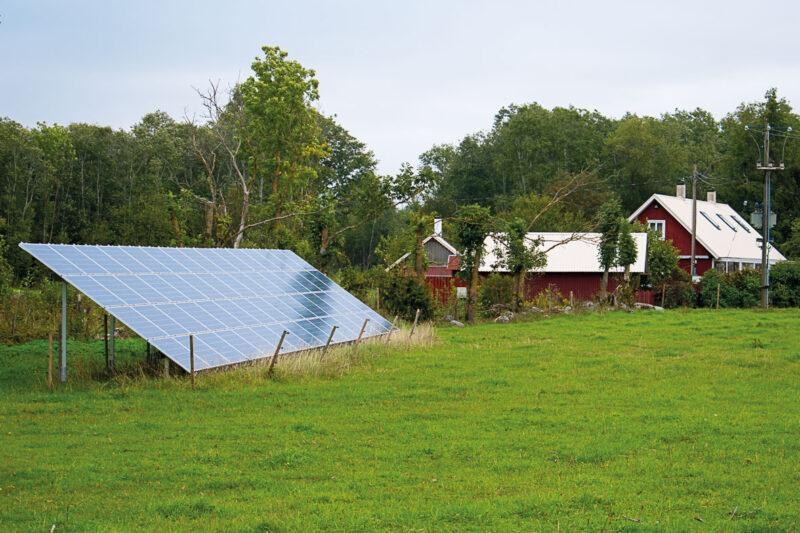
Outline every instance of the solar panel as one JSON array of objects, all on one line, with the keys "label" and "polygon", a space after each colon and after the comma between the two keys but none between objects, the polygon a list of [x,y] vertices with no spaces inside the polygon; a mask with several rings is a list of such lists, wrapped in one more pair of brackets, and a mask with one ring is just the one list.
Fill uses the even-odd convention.
[{"label": "solar panel", "polygon": [[389,322],[289,250],[239,249],[216,249],[40,244],[20,243],[21,247],[134,331],[185,370],[190,371],[189,334],[194,336],[195,370],[204,370],[273,356],[284,329],[289,332],[281,348],[281,354],[324,346],[334,326],[333,343],[355,341],[365,320],[369,319],[364,337],[388,333],[391,327]]}]

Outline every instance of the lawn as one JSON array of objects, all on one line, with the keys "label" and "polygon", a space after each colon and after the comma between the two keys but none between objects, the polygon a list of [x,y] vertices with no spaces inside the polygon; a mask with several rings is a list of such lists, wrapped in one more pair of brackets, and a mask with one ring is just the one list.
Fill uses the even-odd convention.
[{"label": "lawn", "polygon": [[[194,391],[184,379],[127,376],[110,380],[99,378],[103,344],[70,343],[71,381],[50,393],[45,385],[46,342],[0,348],[0,527],[6,531],[110,531],[143,530],[180,531],[579,531],[749,531],[796,530],[800,513],[800,311],[691,311],[567,315],[532,322],[437,329],[435,344],[390,349],[366,344],[355,364],[318,373],[281,372],[271,381],[250,369],[200,376]],[[144,348],[140,341],[122,343],[121,365],[131,369]]]}]

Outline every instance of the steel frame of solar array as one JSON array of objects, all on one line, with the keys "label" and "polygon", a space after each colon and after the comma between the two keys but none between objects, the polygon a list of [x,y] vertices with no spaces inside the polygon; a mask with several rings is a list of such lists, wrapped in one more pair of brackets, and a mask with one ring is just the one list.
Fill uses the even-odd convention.
[{"label": "steel frame of solar array", "polygon": [[[280,349],[281,354],[325,346],[334,327],[333,344],[356,340],[365,321],[369,320],[365,337],[389,333],[392,324],[289,250],[185,248],[40,244],[20,243],[21,247],[142,337],[187,372],[191,369],[189,336],[194,338],[194,370],[203,370],[272,357],[284,330],[288,333]],[[66,380],[66,335],[62,325],[61,379]],[[62,292],[62,323],[66,318],[66,283]]]}]

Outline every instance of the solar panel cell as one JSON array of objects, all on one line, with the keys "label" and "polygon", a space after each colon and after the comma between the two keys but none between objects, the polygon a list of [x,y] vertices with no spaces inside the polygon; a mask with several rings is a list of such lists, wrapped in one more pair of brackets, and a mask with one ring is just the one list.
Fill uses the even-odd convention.
[{"label": "solar panel cell", "polygon": [[[93,277],[85,276],[76,277],[82,282],[82,292],[91,299],[98,303],[102,307],[106,308],[110,306],[119,305],[123,305],[124,301],[120,299],[117,295],[110,291],[105,285],[98,282]],[[68,282],[73,283],[74,276],[63,276]]]},{"label": "solar panel cell", "polygon": [[188,332],[196,332],[203,331],[204,327],[203,324],[198,321],[182,308],[182,304],[164,304],[159,306],[163,312],[185,327]]}]

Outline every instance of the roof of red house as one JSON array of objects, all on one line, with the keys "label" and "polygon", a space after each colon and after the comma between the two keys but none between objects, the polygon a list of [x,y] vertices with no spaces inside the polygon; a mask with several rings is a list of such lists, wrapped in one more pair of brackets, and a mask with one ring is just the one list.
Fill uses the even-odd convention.
[{"label": "roof of red house", "polygon": [[[732,208],[727,204],[697,200],[696,233],[697,241],[713,255],[715,260],[753,262],[761,262],[760,234]],[[629,222],[637,219],[640,213],[655,201],[678,221],[687,232],[691,233],[692,219],[692,198],[654,194],[646,201],[629,217]],[[787,260],[774,246],[770,246],[770,263]]]}]

